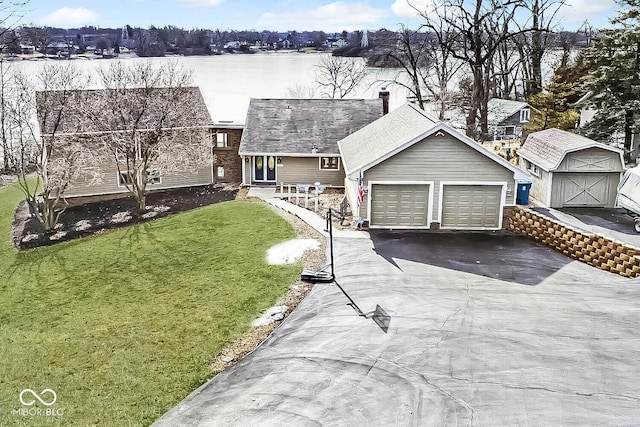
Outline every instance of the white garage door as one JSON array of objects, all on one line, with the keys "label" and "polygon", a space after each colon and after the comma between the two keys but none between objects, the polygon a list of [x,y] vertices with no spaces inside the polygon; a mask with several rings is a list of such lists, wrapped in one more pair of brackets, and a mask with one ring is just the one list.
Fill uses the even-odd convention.
[{"label": "white garage door", "polygon": [[407,185],[409,184],[373,184],[371,187],[371,206],[370,225],[373,227],[382,227],[423,228],[428,227],[428,219],[429,185],[425,184]]},{"label": "white garage door", "polygon": [[458,229],[493,229],[501,227],[500,216],[502,192],[502,186],[496,185],[443,185],[441,228]]}]

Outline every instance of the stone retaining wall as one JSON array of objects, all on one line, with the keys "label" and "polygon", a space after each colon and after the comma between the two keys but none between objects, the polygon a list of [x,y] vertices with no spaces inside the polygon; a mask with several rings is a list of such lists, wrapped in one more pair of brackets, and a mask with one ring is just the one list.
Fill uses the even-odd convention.
[{"label": "stone retaining wall", "polygon": [[532,210],[518,206],[510,213],[508,221],[508,229],[515,232],[533,239],[569,257],[607,271],[627,277],[638,277],[640,273],[640,250],[624,243],[610,239],[600,235],[580,231]]}]

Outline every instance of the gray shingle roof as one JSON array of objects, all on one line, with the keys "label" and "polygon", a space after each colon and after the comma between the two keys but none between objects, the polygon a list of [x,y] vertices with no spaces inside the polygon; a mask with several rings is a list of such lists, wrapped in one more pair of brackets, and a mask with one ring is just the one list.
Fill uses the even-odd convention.
[{"label": "gray shingle roof", "polygon": [[405,104],[369,125],[341,140],[339,144],[346,173],[350,175],[355,172],[368,169],[432,134],[440,131],[448,133],[475,150],[506,168],[514,172],[514,179],[527,179],[528,175],[517,167],[446,124],[438,121],[421,110],[414,104]]},{"label": "gray shingle roof", "polygon": [[528,107],[528,104],[525,102],[495,98],[491,98],[487,104],[487,121],[490,126],[499,124],[524,108]]},{"label": "gray shingle roof", "polygon": [[621,155],[621,151],[612,147],[597,142],[586,137],[562,130],[552,128],[530,134],[523,145],[518,151],[518,155],[528,160],[547,171],[553,171],[557,169],[567,153],[589,148],[598,148],[614,152]]},{"label": "gray shingle roof", "polygon": [[[106,130],[126,130],[132,127],[135,118],[143,111],[135,128],[141,130],[148,126],[153,127],[158,125],[159,110],[170,104],[175,108],[164,115],[163,128],[183,127],[181,128],[211,126],[212,120],[199,87],[183,87],[181,88],[151,88],[148,95],[140,95],[146,90],[141,88],[133,88],[116,91],[111,89],[75,90],[70,92],[54,91],[40,91],[36,93],[36,105],[41,133],[50,134],[55,130],[57,134],[74,133],[102,132]],[[55,116],[59,110],[63,111],[61,123],[56,126]],[[117,111],[113,111],[116,98],[119,101]],[[127,119],[118,120],[123,117]]]},{"label": "gray shingle roof", "polygon": [[311,155],[313,146],[317,146],[317,154],[339,155],[338,141],[383,116],[381,99],[251,99],[239,151],[240,155],[268,154]]},{"label": "gray shingle roof", "polygon": [[412,104],[405,104],[369,125],[338,142],[347,174],[368,165],[406,143],[422,135],[436,125],[436,120],[427,115]]}]

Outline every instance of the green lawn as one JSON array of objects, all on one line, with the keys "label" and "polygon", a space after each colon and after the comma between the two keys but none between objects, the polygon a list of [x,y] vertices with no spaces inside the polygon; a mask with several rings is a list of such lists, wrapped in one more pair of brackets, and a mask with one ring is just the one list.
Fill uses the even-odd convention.
[{"label": "green lawn", "polygon": [[[14,208],[22,195],[16,188],[0,189],[0,323],[0,425],[92,425],[121,426],[150,424],[210,377],[209,363],[220,350],[248,330],[251,321],[276,301],[299,276],[302,266],[270,266],[265,263],[266,250],[274,244],[294,237],[294,231],[288,223],[260,203],[245,201],[227,202],[87,238],[22,252],[13,249],[8,236]],[[58,400],[52,407],[60,416],[17,415],[11,411],[24,408],[17,397],[26,388],[35,390],[54,389]],[[37,402],[32,408],[48,408]]]}]

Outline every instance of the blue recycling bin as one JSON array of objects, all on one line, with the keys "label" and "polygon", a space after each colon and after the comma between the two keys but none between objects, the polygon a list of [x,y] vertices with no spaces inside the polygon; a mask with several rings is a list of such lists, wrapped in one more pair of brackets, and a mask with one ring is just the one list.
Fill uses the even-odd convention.
[{"label": "blue recycling bin", "polygon": [[519,205],[528,205],[529,201],[529,196],[530,190],[532,183],[529,181],[522,181],[518,183],[516,199],[516,203]]}]

